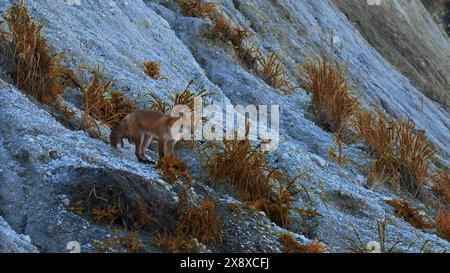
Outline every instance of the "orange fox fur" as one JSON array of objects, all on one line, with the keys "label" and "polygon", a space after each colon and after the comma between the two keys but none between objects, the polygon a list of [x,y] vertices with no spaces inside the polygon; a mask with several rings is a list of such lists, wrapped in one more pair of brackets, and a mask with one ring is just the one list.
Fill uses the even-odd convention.
[{"label": "orange fox fur", "polygon": [[[177,121],[183,118],[181,117],[174,117],[154,111],[144,110],[137,110],[127,115],[115,128],[111,130],[110,138],[110,142],[113,147],[117,147],[118,143],[123,143],[123,138],[132,138],[135,145],[135,154],[139,161],[145,163],[151,162],[145,157],[144,152],[151,142],[154,137],[158,139],[158,150],[160,159],[166,154],[173,154],[173,147],[181,138],[181,134],[172,136],[171,131]],[[193,133],[197,119],[194,119],[194,126],[191,126],[191,133]],[[185,124],[190,125],[193,123],[187,119]]]}]

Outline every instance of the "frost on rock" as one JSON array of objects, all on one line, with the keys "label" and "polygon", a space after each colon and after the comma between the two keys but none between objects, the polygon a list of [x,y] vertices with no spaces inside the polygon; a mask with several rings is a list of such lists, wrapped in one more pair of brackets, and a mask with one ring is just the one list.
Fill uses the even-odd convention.
[{"label": "frost on rock", "polygon": [[[137,101],[150,91],[167,100],[173,91],[183,91],[192,79],[213,94],[206,103],[242,105],[280,105],[280,143],[279,148],[268,155],[270,165],[279,168],[289,179],[301,173],[302,190],[307,190],[312,201],[305,197],[295,201],[290,215],[294,220],[290,229],[303,244],[312,239],[325,243],[334,252],[348,251],[348,243],[345,238],[353,236],[355,227],[365,244],[378,239],[377,224],[386,215],[391,221],[386,230],[386,240],[391,243],[398,239],[404,242],[399,248],[406,250],[411,242],[416,242],[408,251],[418,252],[425,241],[436,251],[450,250],[450,243],[438,237],[431,231],[420,231],[395,215],[385,200],[399,198],[398,194],[385,187],[371,189],[364,186],[367,179],[365,169],[371,162],[358,144],[344,145],[344,153],[354,163],[340,166],[328,158],[328,149],[334,145],[333,135],[315,124],[308,109],[311,97],[299,87],[293,94],[286,95],[266,84],[256,73],[245,68],[237,58],[232,47],[210,38],[211,21],[182,16],[175,0],[167,1],[95,1],[91,0],[25,1],[34,19],[46,21],[43,33],[56,52],[64,52],[68,56],[67,65],[77,70],[81,61],[90,70],[97,64],[102,68],[102,76],[112,81],[114,89],[123,91],[129,99]],[[132,144],[118,150],[112,148],[109,143],[91,137],[85,132],[66,125],[47,107],[26,96],[13,86],[7,73],[1,73],[0,87],[0,210],[4,218],[17,233],[26,233],[41,252],[64,252],[69,241],[80,241],[82,250],[97,251],[91,240],[111,237],[110,230],[67,210],[68,198],[54,191],[68,170],[75,168],[104,169],[126,172],[164,187],[177,202],[177,188],[163,181],[154,166],[137,163]],[[342,1],[292,0],[280,1],[258,0],[225,0],[220,8],[233,22],[249,29],[253,34],[250,40],[259,46],[263,52],[276,52],[295,84],[303,82],[296,69],[308,58],[319,54],[322,35],[332,31],[336,37],[333,49],[337,61],[348,62],[348,74],[355,96],[359,96],[364,107],[382,110],[394,117],[410,118],[418,128],[424,128],[432,144],[439,150],[438,159],[444,167],[450,163],[449,113],[443,106],[421,93],[419,88],[386,58],[367,41],[344,14],[345,9],[332,3]],[[287,231],[273,223],[264,215],[247,208],[236,214],[230,214],[227,207],[230,203],[245,206],[232,197],[230,192],[216,188],[203,178],[201,159],[185,145],[175,150],[196,174],[196,186],[191,188],[195,197],[213,196],[218,200],[227,240],[217,251],[280,252],[278,236]],[[146,76],[142,66],[147,60],[155,60],[160,66],[161,78],[155,79]],[[309,234],[303,234],[304,224],[295,209],[315,209],[319,217],[307,220],[310,230]],[[435,37],[448,42],[438,45],[450,55],[450,42],[431,26],[425,37]],[[82,91],[68,88],[64,96],[74,108]],[[12,243],[17,237],[26,246],[26,240],[8,229],[7,236]],[[91,73],[76,70],[83,82],[88,82]],[[0,11],[2,15],[13,1],[0,1]],[[146,156],[155,160],[158,155],[152,145]],[[404,11],[408,1],[394,0]],[[35,251],[35,248],[18,246],[19,251]],[[419,15],[413,10],[408,10],[409,19]],[[145,251],[161,251],[154,246]],[[56,234],[51,240],[46,234]]]}]

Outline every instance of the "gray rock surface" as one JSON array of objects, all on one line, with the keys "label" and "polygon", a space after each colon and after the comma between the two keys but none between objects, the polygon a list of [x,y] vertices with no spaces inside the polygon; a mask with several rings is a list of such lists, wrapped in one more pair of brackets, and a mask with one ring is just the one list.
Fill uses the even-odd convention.
[{"label": "gray rock surface", "polygon": [[[434,19],[443,18],[442,9],[445,5],[436,0],[432,1],[406,0],[384,1],[378,6],[369,6],[363,1],[333,0],[336,4],[369,43],[374,46],[377,50],[414,84],[416,88],[432,99],[441,102],[445,107],[450,107],[450,64],[449,60],[450,48],[449,38],[442,26],[436,24]],[[422,2],[431,10],[436,11],[431,15]]]},{"label": "gray rock surface", "polygon": [[[344,145],[344,152],[353,161],[342,168],[327,157],[327,149],[333,145],[333,136],[316,125],[309,117],[308,106],[311,98],[301,89],[287,96],[269,86],[260,78],[240,65],[230,47],[208,37],[211,22],[180,15],[176,1],[104,1],[84,0],[78,1],[25,1],[35,19],[45,22],[44,34],[57,52],[64,51],[69,56],[68,65],[76,69],[82,58],[89,67],[99,64],[105,77],[113,82],[117,90],[128,89],[127,97],[137,99],[150,90],[165,98],[169,96],[168,90],[182,91],[191,79],[201,82],[214,95],[210,100],[235,104],[275,104],[281,106],[281,146],[269,155],[270,163],[291,177],[303,172],[301,182],[311,195],[312,202],[306,197],[295,201],[293,208],[314,208],[321,216],[311,223],[309,238],[318,240],[328,245],[331,251],[348,251],[347,237],[354,236],[352,224],[358,231],[364,244],[378,239],[376,224],[386,215],[391,221],[386,230],[386,241],[390,244],[397,239],[402,241],[398,250],[418,252],[426,241],[436,251],[450,250],[450,243],[436,236],[434,230],[420,231],[396,216],[384,200],[400,198],[398,193],[384,187],[373,189],[364,188],[366,178],[364,169],[371,161],[358,144]],[[97,251],[91,240],[105,240],[112,231],[66,210],[68,196],[54,191],[62,170],[77,168],[109,169],[123,171],[161,185],[174,195],[176,190],[161,180],[159,173],[151,166],[136,162],[132,145],[127,145],[120,154],[106,143],[89,137],[85,132],[66,127],[47,108],[24,95],[9,83],[7,76],[3,74],[0,84],[0,214],[17,233],[29,234],[33,245],[42,252],[64,252],[68,241],[79,240],[83,251]],[[450,114],[443,105],[430,99],[421,92],[421,86],[404,71],[380,49],[371,45],[363,31],[358,30],[332,1],[324,0],[233,0],[225,0],[220,9],[237,24],[248,27],[255,35],[250,39],[267,51],[277,52],[295,82],[301,82],[296,66],[306,61],[307,56],[318,54],[323,33],[333,31],[335,38],[335,53],[338,60],[348,62],[349,77],[355,93],[367,108],[384,110],[392,116],[412,119],[419,128],[425,128],[432,144],[440,150],[439,159],[442,165],[450,164]],[[283,230],[272,223],[263,215],[247,209],[231,217],[225,208],[229,202],[236,202],[226,191],[207,187],[202,179],[200,159],[186,147],[179,147],[176,151],[191,167],[197,186],[192,188],[193,195],[217,197],[226,226],[227,241],[213,251],[279,252],[279,243],[276,239]],[[449,43],[425,11],[412,8],[407,2],[398,0],[394,10],[400,12],[408,9],[408,18],[425,17],[426,25],[411,23],[423,33],[421,41],[431,40],[420,49],[438,63],[427,65],[433,75],[420,73],[445,100],[448,96]],[[145,76],[141,66],[145,60],[155,60],[161,64],[162,79],[153,80]],[[301,234],[303,224],[293,209],[290,213],[295,220],[290,228],[304,243],[309,241]],[[145,235],[143,240],[149,244],[145,251],[159,251]],[[12,1],[0,1],[0,12],[5,11]],[[69,89],[67,99],[79,96],[79,90]],[[76,70],[85,81],[89,78],[88,72]],[[398,47],[394,46],[385,50],[393,54]],[[394,29],[401,29],[398,21],[393,21]],[[156,158],[156,153],[149,151],[147,157]],[[421,201],[406,198],[417,206]],[[413,51],[409,57],[415,60],[417,55]],[[416,43],[407,39],[408,45]]]},{"label": "gray rock surface", "polygon": [[18,234],[14,231],[2,217],[0,217],[0,253],[34,253],[38,252],[36,247],[31,244],[29,236]]}]

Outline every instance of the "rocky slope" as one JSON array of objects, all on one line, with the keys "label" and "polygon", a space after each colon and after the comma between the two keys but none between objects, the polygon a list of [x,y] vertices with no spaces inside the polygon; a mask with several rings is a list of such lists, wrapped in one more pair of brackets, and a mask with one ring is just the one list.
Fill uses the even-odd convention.
[{"label": "rocky slope", "polygon": [[[137,100],[149,90],[167,99],[169,90],[183,90],[192,78],[214,94],[208,101],[231,103],[235,105],[281,105],[281,146],[269,155],[271,165],[279,167],[289,178],[303,172],[302,182],[315,202],[302,198],[296,201],[290,214],[294,220],[289,228],[300,241],[317,240],[326,244],[332,252],[348,251],[349,244],[346,238],[354,236],[354,226],[364,243],[378,239],[377,224],[385,216],[391,220],[386,230],[386,241],[390,245],[396,240],[401,240],[398,250],[419,251],[424,243],[436,251],[450,250],[450,243],[436,236],[434,230],[420,231],[395,215],[386,200],[400,198],[398,193],[384,187],[372,189],[364,186],[366,179],[364,168],[370,164],[370,159],[357,144],[345,145],[344,152],[355,162],[342,167],[328,159],[327,149],[334,145],[333,135],[317,126],[311,119],[308,109],[310,96],[300,88],[290,96],[275,90],[238,62],[231,47],[208,37],[212,22],[182,15],[176,1],[96,1],[92,0],[70,1],[25,1],[31,14],[45,25],[44,34],[57,52],[65,51],[69,58],[68,65],[76,70],[81,60],[89,67],[99,64],[105,77],[112,81],[117,90],[128,90],[127,97]],[[305,62],[307,56],[319,54],[322,33],[331,31],[335,34],[334,52],[338,60],[348,62],[349,78],[355,93],[367,108],[384,110],[391,116],[409,118],[420,128],[424,128],[432,144],[440,150],[439,159],[441,165],[449,165],[450,143],[450,116],[446,107],[449,97],[450,45],[449,40],[420,3],[398,0],[382,7],[365,6],[364,1],[357,1],[356,7],[350,10],[344,1],[314,0],[226,0],[219,8],[235,23],[246,27],[253,32],[252,42],[261,46],[263,50],[277,53],[295,82],[301,82],[296,66]],[[161,193],[161,203],[172,208],[176,202],[177,186],[164,182],[154,167],[137,163],[132,145],[127,145],[120,155],[106,143],[88,136],[85,132],[67,127],[59,121],[51,110],[18,91],[4,70],[0,83],[0,215],[6,222],[0,229],[0,235],[18,243],[8,243],[4,251],[29,251],[56,252],[65,251],[69,241],[80,241],[82,251],[97,251],[91,240],[105,240],[113,235],[110,229],[66,210],[72,196],[67,186],[80,180],[80,168],[86,176],[100,179],[98,172],[126,172],[137,179],[148,182]],[[188,147],[181,146],[176,151],[191,168],[196,182],[191,190],[196,199],[208,196],[218,199],[220,217],[224,222],[224,245],[207,247],[209,251],[280,252],[278,236],[285,231],[260,213],[247,209],[232,215],[224,208],[231,203],[237,203],[226,190],[215,189],[203,179],[199,158]],[[302,234],[303,224],[293,208],[313,207],[321,216],[310,221],[310,234]],[[162,79],[152,80],[144,74],[141,67],[144,60],[155,60],[161,64]],[[71,107],[79,107],[80,90],[68,89],[65,97]],[[141,235],[146,251],[160,251],[146,232]],[[0,1],[0,12],[4,12],[13,1]],[[422,203],[414,198],[400,196],[417,205]],[[90,77],[87,73],[77,70],[85,81]],[[153,148],[147,156],[157,158]],[[387,9],[393,16],[380,16]],[[417,37],[411,34],[411,28],[416,29]],[[19,233],[30,236],[31,243]],[[383,21],[388,17],[393,21]]]},{"label": "rocky slope", "polygon": [[448,60],[449,45],[447,36],[441,22],[438,26],[435,20],[443,20],[445,13],[445,4],[441,1],[384,1],[378,6],[369,6],[363,1],[355,1],[335,0],[334,2],[350,21],[361,33],[366,40],[372,45],[422,92],[429,97],[448,107],[450,96],[448,89],[450,82],[450,64]]}]

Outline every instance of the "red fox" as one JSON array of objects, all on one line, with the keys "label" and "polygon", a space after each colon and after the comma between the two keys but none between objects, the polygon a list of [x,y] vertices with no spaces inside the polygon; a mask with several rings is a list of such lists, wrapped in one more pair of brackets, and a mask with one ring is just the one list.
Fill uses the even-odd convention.
[{"label": "red fox", "polygon": [[160,159],[166,154],[173,154],[173,147],[182,137],[182,133],[178,133],[172,134],[173,129],[178,129],[175,127],[181,126],[181,121],[185,129],[186,128],[190,128],[190,132],[192,135],[199,120],[197,116],[193,118],[193,123],[190,118],[180,117],[174,117],[154,111],[144,110],[137,110],[127,115],[115,128],[111,130],[110,138],[110,142],[113,147],[117,147],[118,143],[123,143],[123,139],[131,137],[133,139],[135,146],[135,153],[139,162],[150,163],[150,161],[145,157],[144,152],[155,136],[158,140],[158,150]]}]

